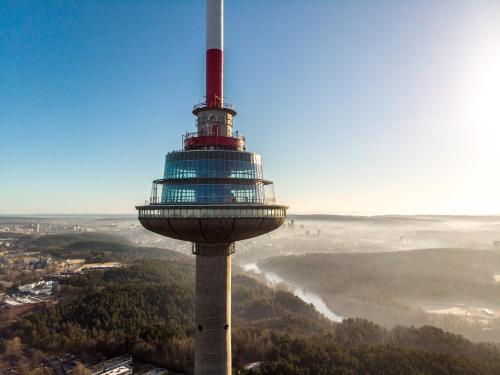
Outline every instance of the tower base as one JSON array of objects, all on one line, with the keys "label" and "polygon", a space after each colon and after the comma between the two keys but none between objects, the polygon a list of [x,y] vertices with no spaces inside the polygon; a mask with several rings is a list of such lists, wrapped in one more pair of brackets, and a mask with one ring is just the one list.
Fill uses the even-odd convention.
[{"label": "tower base", "polygon": [[231,344],[231,255],[234,251],[234,243],[226,243],[222,244],[194,244],[193,253],[197,255],[196,260],[196,280],[195,313],[196,328],[195,343],[195,375],[231,375],[232,371]]}]

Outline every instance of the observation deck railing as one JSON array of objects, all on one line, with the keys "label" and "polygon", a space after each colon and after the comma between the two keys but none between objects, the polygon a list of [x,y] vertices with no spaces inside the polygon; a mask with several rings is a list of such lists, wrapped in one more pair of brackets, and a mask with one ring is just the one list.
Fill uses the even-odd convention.
[{"label": "observation deck railing", "polygon": [[153,205],[170,204],[184,204],[188,205],[199,204],[203,205],[206,204],[215,204],[219,205],[224,204],[240,204],[244,205],[253,204],[275,204],[276,202],[275,198],[268,197],[252,198],[243,197],[237,198],[230,198],[225,201],[221,200],[215,200],[211,201],[209,200],[203,199],[199,201],[193,200],[189,200],[172,202],[167,200],[164,200],[162,196],[152,196],[150,199],[149,204]]}]

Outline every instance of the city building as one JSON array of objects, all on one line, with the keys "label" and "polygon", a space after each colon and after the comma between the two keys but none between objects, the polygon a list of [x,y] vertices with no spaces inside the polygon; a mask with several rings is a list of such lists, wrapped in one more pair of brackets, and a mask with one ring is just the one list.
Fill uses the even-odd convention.
[{"label": "city building", "polygon": [[58,281],[45,280],[23,285],[18,287],[19,292],[35,295],[46,295],[48,296],[53,294],[57,289],[58,285]]},{"label": "city building", "polygon": [[132,374],[137,375],[176,375],[176,374],[163,368],[161,368],[148,364],[134,361],[132,356],[126,354],[103,361],[101,357],[97,356],[83,355],[64,354],[45,357],[44,361],[56,375],[73,375],[80,372],[82,365],[91,375],[128,375]]},{"label": "city building", "polygon": [[132,370],[131,366],[132,362],[132,357],[129,355],[122,355],[89,367],[89,369],[93,375],[125,375],[132,374]]},{"label": "city building", "polygon": [[204,102],[195,106],[192,112],[197,118],[197,132],[185,134],[183,138],[184,150],[167,153],[163,178],[153,182],[150,203],[137,207],[140,222],[146,229],[171,238],[193,242],[192,251],[196,256],[196,298],[195,375],[230,375],[231,370],[231,256],[235,250],[235,242],[262,235],[278,228],[285,220],[287,207],[276,204],[272,182],[263,178],[261,155],[247,151],[245,138],[233,130],[236,113],[235,107],[224,102],[223,91],[223,0],[207,0],[206,27],[206,96]]}]

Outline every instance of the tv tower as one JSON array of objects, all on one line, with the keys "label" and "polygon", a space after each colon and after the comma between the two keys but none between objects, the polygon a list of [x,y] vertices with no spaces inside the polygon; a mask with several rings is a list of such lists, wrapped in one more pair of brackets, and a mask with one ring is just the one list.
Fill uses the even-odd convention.
[{"label": "tv tower", "polygon": [[235,250],[235,242],[262,235],[278,228],[285,221],[287,206],[276,205],[272,181],[264,180],[260,155],[246,151],[245,138],[233,132],[233,120],[236,115],[235,107],[223,101],[223,0],[206,0],[206,102],[195,105],[192,112],[197,118],[197,132],[183,135],[184,150],[169,152],[166,157],[163,179],[154,180],[149,204],[137,207],[140,223],[147,229],[164,236],[192,242],[192,252],[196,255],[195,336],[195,375],[230,375],[232,371],[231,346],[231,256]]}]

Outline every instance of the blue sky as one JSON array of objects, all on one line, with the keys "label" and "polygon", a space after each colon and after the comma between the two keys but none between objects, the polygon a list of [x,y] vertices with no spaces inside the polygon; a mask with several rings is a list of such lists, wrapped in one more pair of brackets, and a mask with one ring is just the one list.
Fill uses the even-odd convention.
[{"label": "blue sky", "polygon": [[[239,109],[234,126],[246,136],[249,149],[263,154],[266,177],[275,181],[279,201],[290,205],[293,212],[384,213],[500,213],[500,176],[498,172],[500,128],[500,1],[471,0],[367,1],[225,0],[225,97]],[[148,197],[152,179],[161,177],[165,153],[181,147],[181,134],[194,130],[195,120],[190,110],[204,95],[204,0],[126,1],[4,1],[0,2],[0,214],[23,213],[127,213]]]}]

